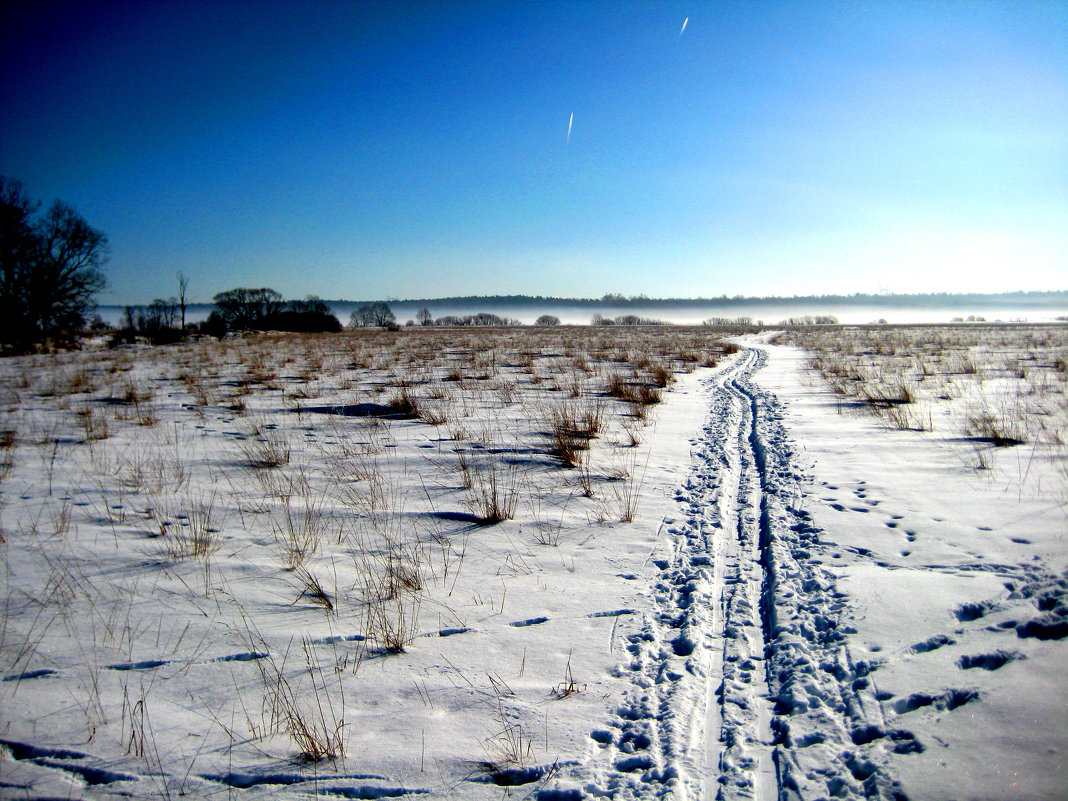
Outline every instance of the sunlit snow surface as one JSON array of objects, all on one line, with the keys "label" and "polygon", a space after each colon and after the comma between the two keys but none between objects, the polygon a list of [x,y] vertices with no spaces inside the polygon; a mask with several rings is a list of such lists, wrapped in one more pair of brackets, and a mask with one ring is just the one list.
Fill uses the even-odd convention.
[{"label": "sunlit snow surface", "polygon": [[[901,797],[916,799],[1057,797],[1067,785],[1068,709],[1059,682],[1065,671],[1065,475],[1064,328],[1045,328],[1053,334],[1025,374],[1044,400],[1048,419],[1021,445],[999,448],[963,433],[961,403],[1011,390],[1010,376],[968,384],[951,400],[928,399],[928,431],[902,430],[829,387],[797,349],[749,336],[738,354],[725,356],[717,332],[695,329],[365,333],[323,338],[280,337],[9,359],[1,363],[4,605],[0,633],[0,782],[15,798],[214,797],[654,798]],[[494,508],[509,519],[486,525]]]}]

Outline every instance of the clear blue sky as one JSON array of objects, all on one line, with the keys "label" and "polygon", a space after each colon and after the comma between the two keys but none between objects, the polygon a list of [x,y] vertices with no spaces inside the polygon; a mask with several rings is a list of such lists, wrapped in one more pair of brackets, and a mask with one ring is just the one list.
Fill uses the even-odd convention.
[{"label": "clear blue sky", "polygon": [[107,303],[139,303],[174,294],[178,269],[189,275],[194,300],[234,286],[272,286],[286,295],[360,299],[480,294],[707,296],[871,292],[994,291],[1068,288],[1068,2],[454,2],[36,2],[0,10],[0,170],[41,201],[63,198],[111,239]]}]

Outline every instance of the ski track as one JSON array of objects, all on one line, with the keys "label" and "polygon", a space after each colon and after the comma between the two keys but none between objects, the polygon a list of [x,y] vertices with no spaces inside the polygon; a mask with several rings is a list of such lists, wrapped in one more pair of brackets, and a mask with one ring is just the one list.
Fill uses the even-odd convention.
[{"label": "ski track", "polygon": [[852,659],[847,646],[847,607],[831,573],[823,567],[819,531],[800,507],[802,475],[794,465],[779,401],[751,380],[768,358],[762,348],[745,348],[731,366],[706,380],[710,414],[693,446],[693,466],[685,485],[677,493],[681,516],[665,521],[672,540],[670,556],[653,561],[659,572],[652,591],[653,609],[627,639],[630,658],[616,670],[633,684],[605,729],[591,733],[601,752],[586,767],[597,775],[584,784],[585,795],[610,798],[753,799],[760,801],[824,798],[905,799],[903,791],[890,774],[888,753],[909,753],[918,743],[908,730],[888,730],[869,673],[878,666]]}]

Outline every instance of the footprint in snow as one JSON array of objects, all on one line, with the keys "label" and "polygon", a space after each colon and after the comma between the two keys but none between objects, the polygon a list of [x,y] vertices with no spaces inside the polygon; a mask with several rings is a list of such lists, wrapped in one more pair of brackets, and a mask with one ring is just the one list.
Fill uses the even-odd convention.
[{"label": "footprint in snow", "polygon": [[263,652],[243,652],[242,653],[232,654],[218,657],[209,661],[214,662],[241,662],[254,661],[265,658],[270,654]]},{"label": "footprint in snow", "polygon": [[50,669],[39,669],[37,670],[27,671],[17,674],[13,674],[6,676],[2,679],[3,682],[18,681],[40,678],[56,675],[57,671]]},{"label": "footprint in snow", "polygon": [[980,694],[977,690],[967,689],[949,689],[937,694],[915,693],[905,698],[899,699],[890,704],[892,710],[900,716],[929,706],[940,711],[952,711],[964,705],[980,699]]},{"label": "footprint in snow", "polygon": [[622,759],[616,762],[615,767],[621,772],[634,772],[648,770],[653,767],[653,762],[650,757],[643,755],[634,755]]},{"label": "footprint in snow", "polygon": [[606,747],[614,742],[614,736],[610,731],[603,729],[596,729],[590,733],[590,737],[596,742],[603,747]]},{"label": "footprint in snow", "polygon": [[509,625],[513,627],[526,627],[541,624],[548,621],[550,619],[544,616],[540,616],[510,623]]},{"label": "footprint in snow", "polygon": [[953,645],[957,641],[946,635],[939,634],[931,637],[924,641],[915,644],[909,647],[908,651],[912,653],[927,653],[938,649],[948,645]]},{"label": "footprint in snow", "polygon": [[442,629],[438,632],[438,636],[442,638],[470,632],[472,629],[468,627],[459,627],[457,628],[452,628]]},{"label": "footprint in snow", "polygon": [[957,661],[958,667],[963,670],[979,668],[989,671],[997,670],[1013,661],[1026,659],[1025,655],[1015,651],[999,650],[993,653],[961,656]]},{"label": "footprint in snow", "polygon": [[168,664],[168,660],[145,660],[137,662],[115,664],[106,666],[108,669],[119,671],[144,670],[153,669]]},{"label": "footprint in snow", "polygon": [[977,620],[1000,608],[1000,604],[993,600],[971,603],[966,603],[959,606],[953,612],[959,622],[969,622]]},{"label": "footprint in snow", "polygon": [[880,739],[889,739],[893,743],[892,750],[897,754],[921,753],[925,750],[923,745],[918,741],[912,732],[905,730],[897,730],[885,731],[880,726],[870,725],[854,729],[850,732],[852,741],[857,745],[866,745]]}]

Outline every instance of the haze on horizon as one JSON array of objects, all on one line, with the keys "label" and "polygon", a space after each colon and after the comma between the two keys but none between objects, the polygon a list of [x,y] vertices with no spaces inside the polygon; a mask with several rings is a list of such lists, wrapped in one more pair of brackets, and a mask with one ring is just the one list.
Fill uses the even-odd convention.
[{"label": "haze on horizon", "polygon": [[271,286],[289,297],[406,298],[503,294],[597,297],[609,292],[656,297],[901,292],[1056,290],[1068,288],[1068,2],[718,2],[608,3],[184,2],[104,3],[49,0],[8,4],[0,13],[0,174],[20,180],[37,200],[64,199],[109,237],[112,252],[103,304],[142,303],[176,293],[175,272],[186,272],[195,301],[234,286]]}]

